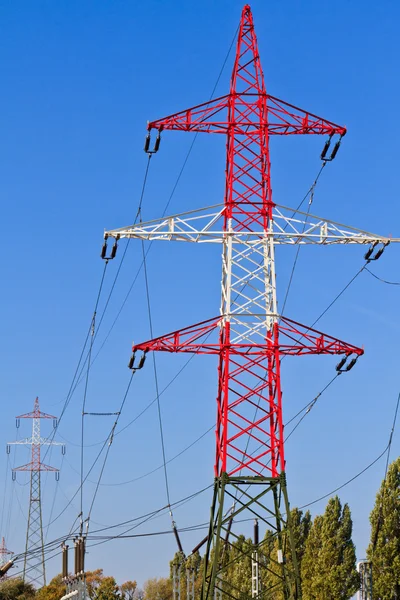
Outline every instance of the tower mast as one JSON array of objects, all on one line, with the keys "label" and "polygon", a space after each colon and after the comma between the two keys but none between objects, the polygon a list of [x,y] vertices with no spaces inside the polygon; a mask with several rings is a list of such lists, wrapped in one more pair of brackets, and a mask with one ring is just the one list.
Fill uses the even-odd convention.
[{"label": "tower mast", "polygon": [[[232,541],[238,538],[232,525],[238,517],[254,519],[275,538],[272,555],[265,539],[257,542],[257,547],[249,550],[248,561],[257,560],[257,588],[266,599],[280,590],[286,600],[301,599],[301,589],[286,484],[280,364],[283,355],[343,354],[338,370],[350,370],[363,352],[361,348],[295,322],[278,314],[275,267],[275,246],[279,244],[371,244],[366,260],[379,258],[390,239],[276,205],[272,199],[269,139],[271,135],[328,135],[321,158],[326,161],[334,158],[347,129],[266,93],[251,10],[247,4],[242,12],[230,89],[226,95],[149,123],[148,130],[156,129],[158,133],[155,150],[160,146],[160,132],[168,130],[222,134],[226,136],[225,192],[223,205],[105,232],[105,238],[124,238],[222,244],[222,274],[220,316],[133,346],[133,353],[153,351],[215,354],[218,361],[218,378],[214,491],[205,559],[202,600],[212,600],[215,592],[240,600],[253,597],[236,588],[227,573],[231,563],[229,552]],[[144,150],[149,151],[150,132]],[[254,587],[253,598],[259,593]]]},{"label": "tower mast", "polygon": [[16,479],[16,471],[27,471],[31,473],[29,506],[23,574],[23,580],[31,582],[40,586],[46,585],[43,529],[41,493],[41,471],[54,472],[58,481],[59,470],[41,462],[41,446],[61,446],[64,455],[66,445],[41,437],[41,419],[52,419],[54,429],[57,425],[57,417],[40,411],[38,396],[36,397],[33,411],[16,417],[16,423],[19,428],[20,419],[32,419],[32,437],[8,443],[6,451],[10,452],[10,445],[23,445],[31,447],[31,459],[29,463],[13,469],[13,479]]}]

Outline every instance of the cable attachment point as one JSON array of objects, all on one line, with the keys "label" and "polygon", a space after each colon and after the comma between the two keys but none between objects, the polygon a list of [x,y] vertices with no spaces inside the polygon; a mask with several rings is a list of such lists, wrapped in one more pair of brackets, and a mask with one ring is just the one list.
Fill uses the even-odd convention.
[{"label": "cable attachment point", "polygon": [[346,356],[342,358],[336,366],[336,371],[339,373],[347,372],[351,370],[355,365],[358,359],[358,355],[354,358],[348,361],[350,355],[346,355]]},{"label": "cable attachment point", "polygon": [[381,247],[374,253],[376,246],[380,243],[376,241],[372,244],[364,256],[364,259],[368,262],[378,260],[383,253],[386,247],[390,244],[390,240],[385,243],[383,243]]},{"label": "cable attachment point", "polygon": [[331,143],[333,135],[334,134],[331,134],[325,144],[320,156],[321,160],[325,162],[329,162],[333,160],[335,158],[338,151],[340,147],[342,138],[343,137],[341,134],[338,140],[335,144],[330,155],[331,156],[327,156]]},{"label": "cable attachment point", "polygon": [[111,260],[115,258],[118,246],[118,240],[120,239],[120,235],[118,233],[116,237],[109,256],[107,256],[107,244],[108,234],[104,234],[104,241],[101,252],[101,258],[104,260]]},{"label": "cable attachment point", "polygon": [[147,351],[145,350],[142,355],[140,359],[137,367],[134,367],[136,351],[133,352],[130,359],[128,364],[128,368],[133,371],[141,370],[144,365],[146,358]]},{"label": "cable attachment point", "polygon": [[161,129],[159,129],[157,135],[154,145],[153,149],[151,151],[150,149],[151,139],[151,135],[150,130],[146,136],[145,140],[144,151],[150,156],[158,152],[160,146],[161,138]]}]

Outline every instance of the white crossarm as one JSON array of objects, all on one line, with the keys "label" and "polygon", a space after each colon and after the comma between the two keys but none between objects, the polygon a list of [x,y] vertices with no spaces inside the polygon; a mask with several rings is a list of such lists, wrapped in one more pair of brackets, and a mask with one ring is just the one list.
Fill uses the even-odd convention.
[{"label": "white crossarm", "polygon": [[33,438],[26,438],[17,441],[9,442],[8,441],[7,445],[31,445],[34,443],[37,445],[40,444],[41,446],[44,445],[50,445],[61,446],[65,445],[61,442],[57,442],[50,440],[47,438],[40,438],[39,442],[33,442]]},{"label": "white crossarm", "polygon": [[110,230],[105,232],[105,238],[125,238],[151,240],[183,241],[195,243],[202,243],[206,242],[221,243],[227,235],[232,235],[232,243],[257,243],[265,236],[273,236],[275,244],[297,245],[310,244],[326,245],[337,244],[362,244],[399,242],[400,238],[393,238],[368,232],[327,219],[280,205],[275,205],[273,212],[273,230],[266,233],[260,229],[253,231],[235,231],[233,235],[223,231],[223,219],[224,205],[217,205],[202,209],[137,224],[123,228]]}]

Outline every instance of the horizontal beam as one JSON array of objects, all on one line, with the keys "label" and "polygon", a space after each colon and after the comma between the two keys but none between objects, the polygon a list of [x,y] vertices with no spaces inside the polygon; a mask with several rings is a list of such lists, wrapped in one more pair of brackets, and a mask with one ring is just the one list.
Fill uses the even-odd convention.
[{"label": "horizontal beam", "polygon": [[275,244],[284,245],[299,245],[312,244],[317,245],[380,244],[398,243],[400,238],[394,238],[373,233],[317,216],[280,205],[274,205],[273,212],[273,219],[269,230],[239,231],[225,232],[223,226],[225,206],[217,205],[202,209],[170,216],[117,229],[107,230],[104,235],[105,238],[122,239],[120,238],[150,240],[175,241],[197,243],[223,243],[229,235],[233,244],[256,244],[264,239],[273,237]]}]

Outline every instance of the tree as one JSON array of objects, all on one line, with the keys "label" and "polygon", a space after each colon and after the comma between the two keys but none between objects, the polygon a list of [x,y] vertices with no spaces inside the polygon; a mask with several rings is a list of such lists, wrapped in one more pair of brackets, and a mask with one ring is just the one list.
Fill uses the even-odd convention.
[{"label": "tree", "polygon": [[172,600],[172,582],[170,578],[154,578],[146,581],[144,585],[144,600]]},{"label": "tree", "polygon": [[244,535],[239,535],[230,546],[226,556],[228,566],[223,577],[222,589],[226,590],[227,594],[231,593],[234,597],[243,596],[244,598],[251,596],[251,573],[252,563],[251,558],[254,547],[251,539],[246,539]]},{"label": "tree", "polygon": [[[270,537],[268,542],[267,536],[263,539],[270,548],[268,564],[268,572],[265,577],[264,586],[265,589],[270,589],[270,594],[271,600],[284,600],[285,596],[282,580],[282,570],[281,565],[277,562],[278,548],[278,541],[275,536],[272,536],[272,532],[268,532]],[[293,508],[290,513],[290,518],[291,526],[296,552],[299,574],[301,574],[301,566],[306,544],[311,528],[311,516],[309,510],[305,514],[299,508]],[[294,586],[294,568],[287,531],[283,529],[282,534],[282,546],[285,550],[284,555],[286,570]]]},{"label": "tree", "polygon": [[11,578],[0,581],[0,600],[32,600],[35,595],[35,590],[32,584],[26,583],[20,578]]},{"label": "tree", "polygon": [[372,572],[374,597],[383,600],[392,600],[400,598],[400,456],[389,467],[386,478],[382,482],[381,486],[377,494],[375,505],[370,515],[371,529],[371,542],[367,551],[367,558],[372,561]]},{"label": "tree", "polygon": [[65,593],[66,587],[62,580],[62,576],[63,575],[59,574],[51,580],[49,584],[39,589],[36,593],[35,600],[59,600]]},{"label": "tree", "polygon": [[104,577],[102,568],[97,570],[88,572],[86,574],[86,587],[87,593],[90,599],[90,600],[94,600],[96,596],[97,590],[101,583]]},{"label": "tree", "polygon": [[318,588],[319,584],[317,559],[321,553],[322,549],[322,534],[323,516],[316,516],[311,526],[310,531],[305,546],[301,565],[302,595],[303,600],[313,600],[318,597]]},{"label": "tree", "polygon": [[94,600],[120,600],[120,595],[118,586],[114,577],[108,576],[104,576],[101,581],[95,592]]},{"label": "tree", "polygon": [[329,500],[323,517],[316,517],[305,545],[305,549],[302,564],[302,572],[303,600],[349,600],[359,587],[359,576],[356,569],[356,560],[355,549],[352,539],[352,523],[350,510],[347,504],[342,507],[338,496]]},{"label": "tree", "polygon": [[132,600],[135,598],[135,594],[137,587],[137,582],[135,581],[131,581],[129,580],[121,585],[120,588],[121,596],[123,600]]}]

